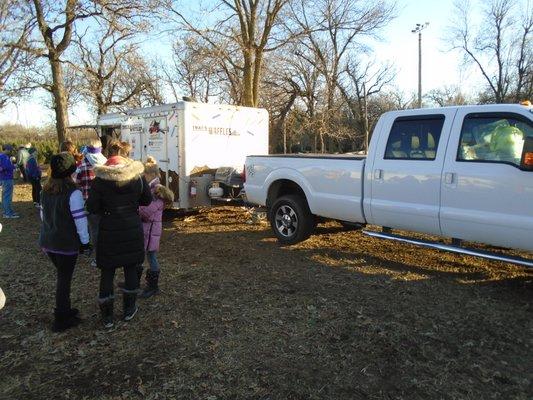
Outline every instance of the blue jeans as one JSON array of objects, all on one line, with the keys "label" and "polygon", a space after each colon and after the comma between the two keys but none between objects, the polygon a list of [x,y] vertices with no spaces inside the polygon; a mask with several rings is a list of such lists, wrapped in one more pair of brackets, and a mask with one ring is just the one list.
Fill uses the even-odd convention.
[{"label": "blue jeans", "polygon": [[14,182],[11,178],[7,180],[1,180],[0,183],[2,187],[2,203],[3,211],[4,215],[10,215],[15,214],[11,206],[12,204],[13,190]]},{"label": "blue jeans", "polygon": [[147,259],[150,266],[150,270],[154,272],[156,272],[160,270],[160,267],[157,258],[157,251],[147,251],[146,256]]}]

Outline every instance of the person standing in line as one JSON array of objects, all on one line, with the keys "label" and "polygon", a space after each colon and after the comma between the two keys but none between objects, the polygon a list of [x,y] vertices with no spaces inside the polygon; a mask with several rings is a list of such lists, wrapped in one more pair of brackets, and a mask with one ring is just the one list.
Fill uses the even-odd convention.
[{"label": "person standing in line", "polygon": [[143,222],[144,238],[144,244],[149,265],[145,278],[146,283],[146,287],[140,295],[141,298],[148,298],[159,293],[159,286],[160,266],[157,259],[157,255],[160,245],[160,240],[162,233],[162,216],[165,206],[171,204],[174,199],[173,193],[167,188],[160,184],[160,176],[159,167],[153,157],[149,156],[146,163],[144,164],[145,168],[144,176],[150,187],[153,199],[151,203],[147,206],[142,206],[138,209]]},{"label": "person standing in line", "polygon": [[137,275],[137,269],[142,263],[144,259],[144,241],[142,225],[138,210],[140,206],[150,204],[152,198],[150,189],[143,176],[144,168],[142,163],[124,158],[119,155],[121,150],[120,143],[113,143],[107,146],[109,158],[104,166],[98,166],[94,168],[95,175],[86,204],[89,213],[100,215],[96,256],[97,267],[101,270],[98,302],[104,327],[109,328],[114,325],[113,317],[114,301],[114,278],[116,269],[123,267],[125,282],[123,291],[123,317],[126,322],[132,320],[139,309],[136,303],[139,281]]},{"label": "person standing in line", "polygon": [[38,154],[36,148],[30,148],[29,151],[30,157],[26,164],[26,176],[32,187],[32,200],[34,205],[38,208],[40,207],[40,197],[42,188],[41,185],[42,172],[38,162]]},{"label": "person standing in line", "polygon": [[3,218],[10,219],[19,218],[19,215],[12,210],[12,205],[14,182],[14,171],[15,167],[10,157],[13,150],[12,146],[8,144],[4,144],[2,147],[2,153],[0,153],[0,184],[2,187],[2,196]]},{"label": "person standing in line", "polygon": [[[71,154],[74,158],[76,163],[76,167],[80,166],[83,158],[83,154],[81,154],[78,150],[78,149],[74,143],[71,139],[66,139],[65,141],[61,143],[60,148],[60,152],[67,152]],[[73,179],[75,179],[75,176],[73,176]]]},{"label": "person standing in line", "polygon": [[27,143],[27,144],[19,147],[18,150],[17,155],[16,164],[20,172],[20,174],[24,182],[28,182],[28,179],[26,173],[26,165],[30,157],[29,150],[31,147],[31,143]]},{"label": "person standing in line", "polygon": [[63,152],[52,157],[50,163],[50,177],[45,184],[42,193],[41,217],[42,221],[39,239],[39,244],[41,248],[48,256],[57,269],[56,303],[52,328],[53,332],[61,332],[80,324],[79,310],[71,307],[70,291],[72,278],[77,259],[79,253],[90,254],[91,249],[83,198],[81,192],[71,177],[76,168],[75,161],[70,153]]},{"label": "person standing in line", "polygon": [[125,158],[131,158],[131,153],[132,147],[130,143],[125,141],[121,141],[120,144],[121,148],[120,155]]},{"label": "person standing in line", "polygon": [[[93,139],[86,147],[82,161],[77,169],[76,178],[76,182],[81,188],[84,200],[87,201],[91,184],[95,177],[94,167],[103,165],[107,162],[107,158],[102,153],[101,143],[99,139]],[[88,217],[90,236],[92,245],[96,248],[98,232],[98,228],[100,217],[98,214],[89,214]],[[96,258],[91,262],[91,266],[96,267]]]}]

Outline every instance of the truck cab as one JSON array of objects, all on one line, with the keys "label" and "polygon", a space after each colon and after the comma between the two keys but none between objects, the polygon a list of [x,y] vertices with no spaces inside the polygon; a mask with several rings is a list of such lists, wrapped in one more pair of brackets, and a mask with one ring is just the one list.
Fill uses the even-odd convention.
[{"label": "truck cab", "polygon": [[366,222],[375,225],[485,243],[498,246],[519,248],[533,251],[533,243],[527,235],[533,234],[533,210],[531,206],[533,190],[533,174],[522,166],[522,155],[526,137],[533,138],[532,110],[519,105],[488,105],[481,106],[450,107],[441,109],[404,111],[385,114],[375,133],[373,147],[370,152],[366,167],[371,172],[368,176],[365,200]]}]

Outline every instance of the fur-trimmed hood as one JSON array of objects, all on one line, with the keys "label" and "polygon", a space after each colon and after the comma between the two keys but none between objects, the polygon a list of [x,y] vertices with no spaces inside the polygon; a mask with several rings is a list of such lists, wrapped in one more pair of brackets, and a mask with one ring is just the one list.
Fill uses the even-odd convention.
[{"label": "fur-trimmed hood", "polygon": [[141,162],[127,159],[125,163],[110,166],[104,165],[94,167],[95,176],[101,179],[108,181],[122,182],[123,181],[129,181],[133,179],[138,178],[143,174],[144,170],[144,166]]}]

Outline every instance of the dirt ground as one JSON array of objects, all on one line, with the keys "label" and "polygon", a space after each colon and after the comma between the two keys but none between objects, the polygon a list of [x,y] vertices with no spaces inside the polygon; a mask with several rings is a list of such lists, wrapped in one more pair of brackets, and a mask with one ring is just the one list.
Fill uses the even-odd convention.
[{"label": "dirt ground", "polygon": [[[19,220],[3,220],[4,230],[0,235],[0,284],[7,296],[7,305],[0,313],[0,399],[442,399],[533,399],[533,271],[511,265],[433,251],[369,238],[358,232],[345,232],[334,222],[320,225],[316,236],[293,247],[280,247],[266,224],[246,224],[250,214],[239,208],[206,209],[197,215],[166,220],[160,258],[162,267],[160,296],[140,302],[140,311],[131,323],[120,322],[109,332],[100,326],[96,304],[98,273],[85,259],[78,263],[72,290],[73,304],[81,309],[83,324],[60,335],[49,330],[54,302],[55,269],[37,247],[39,219],[31,204],[28,185],[16,185],[14,207],[24,216]],[[115,310],[117,319],[122,308],[119,301]]]}]

